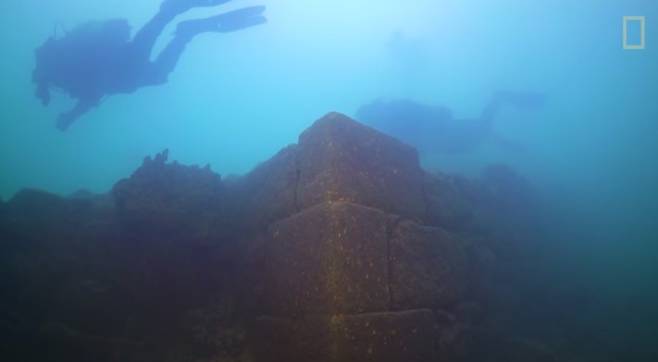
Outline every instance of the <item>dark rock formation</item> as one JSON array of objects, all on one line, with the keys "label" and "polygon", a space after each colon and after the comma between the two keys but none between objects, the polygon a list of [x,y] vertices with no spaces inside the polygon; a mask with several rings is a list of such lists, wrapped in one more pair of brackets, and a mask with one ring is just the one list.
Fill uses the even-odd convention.
[{"label": "dark rock formation", "polygon": [[236,222],[248,230],[264,226],[271,222],[287,217],[299,211],[297,196],[297,186],[299,182],[299,173],[297,163],[297,145],[286,147],[271,159],[261,164],[246,176],[234,180],[227,186],[231,189],[229,193],[231,208],[236,215]]},{"label": "dark rock formation", "polygon": [[390,275],[391,275],[390,285],[392,305],[394,309],[409,309],[422,308],[439,309],[453,306],[464,298],[465,293],[469,286],[468,273],[467,245],[457,236],[437,227],[422,226],[412,222],[405,221],[398,224],[393,230],[389,248]]},{"label": "dark rock formation", "polygon": [[214,226],[219,231],[225,222],[224,213],[223,186],[220,176],[212,172],[209,167],[203,168],[184,166],[175,164],[167,164],[168,152],[164,151],[153,159],[147,157],[141,167],[129,178],[118,182],[112,190],[111,194],[116,203],[117,213],[123,226],[134,229],[152,230],[157,228],[164,234],[176,233],[188,239],[206,240],[213,237],[203,233],[210,233]]},{"label": "dark rock formation", "polygon": [[[1,347],[14,360],[123,361],[338,361],[417,362],[438,360],[469,361],[481,347],[502,346],[487,354],[503,356],[512,362],[547,355],[529,343],[517,343],[514,334],[501,332],[515,313],[503,307],[526,297],[524,281],[511,259],[527,255],[520,246],[532,233],[510,234],[518,215],[527,215],[528,196],[509,198],[523,181],[506,168],[492,169],[483,180],[473,181],[447,175],[431,175],[421,169],[415,149],[337,114],[329,114],[302,134],[297,145],[289,146],[245,176],[225,181],[208,168],[189,167],[167,162],[167,151],[147,160],[130,178],[120,181],[107,196],[82,192],[66,198],[36,191],[23,191],[0,207],[1,267],[5,277],[0,286],[0,328],[11,343]],[[33,340],[53,347],[47,351],[30,349]],[[500,296],[500,284],[511,292]]]},{"label": "dark rock formation", "polygon": [[[420,340],[432,340],[423,346],[433,346],[440,337],[433,329],[424,327],[428,320],[435,326],[433,313],[445,313],[446,308],[463,320],[462,327],[481,321],[489,286],[487,273],[498,275],[496,255],[483,240],[489,236],[481,231],[497,228],[484,217],[485,211],[499,208],[486,182],[475,183],[462,179],[427,174],[420,168],[416,152],[399,142],[353,122],[337,114],[332,114],[318,122],[301,136],[299,144],[288,148],[235,186],[245,188],[235,194],[252,195],[268,190],[267,195],[277,190],[276,210],[266,209],[264,217],[257,202],[245,202],[244,205],[256,205],[256,209],[246,213],[257,215],[258,228],[266,230],[247,243],[248,294],[256,303],[250,307],[249,315],[262,315],[254,335],[259,335],[259,328],[272,329],[274,334],[284,333],[279,328],[287,329],[300,336],[289,343],[277,342],[279,351],[262,355],[288,356],[289,360],[326,360],[355,361],[368,360],[367,355],[338,352],[350,350],[356,342],[332,331],[337,328],[335,321],[363,320],[367,324],[382,320],[396,320],[422,309],[431,316],[416,325]],[[390,351],[391,344],[385,338],[369,341],[368,350],[378,361],[428,360],[439,355],[441,351],[433,347],[418,356],[412,353],[401,356]],[[263,338],[251,338],[251,349],[258,350]],[[322,351],[323,359],[307,356],[310,351]],[[321,332],[323,337],[309,338]]]},{"label": "dark rock formation", "polygon": [[296,361],[399,361],[422,362],[434,360],[434,333],[433,314],[431,310],[422,309],[399,312],[341,315],[323,315],[294,320],[269,317],[260,317],[255,321],[253,329],[257,333],[254,338],[260,342],[254,346],[254,356],[256,360],[279,362]]},{"label": "dark rock formation", "polygon": [[305,208],[326,201],[347,201],[411,218],[423,218],[425,214],[422,185],[423,173],[420,167],[416,150],[400,142],[338,114],[331,114],[316,123],[300,136],[298,164],[300,168],[300,182],[298,186],[299,206]]},{"label": "dark rock formation", "polygon": [[388,311],[389,307],[387,217],[382,211],[344,202],[328,202],[307,209],[291,217],[271,225],[255,261],[250,266],[261,286],[255,298],[262,301],[259,309],[273,316],[295,317],[311,314],[340,314]]},{"label": "dark rock formation", "polygon": [[346,201],[413,218],[425,218],[426,207],[423,197],[423,172],[420,167],[416,151],[400,142],[338,114],[330,114],[317,122],[300,136],[299,143],[288,147],[241,179],[234,183],[234,209],[242,209],[242,221],[255,223],[261,227],[323,202],[330,201]]}]

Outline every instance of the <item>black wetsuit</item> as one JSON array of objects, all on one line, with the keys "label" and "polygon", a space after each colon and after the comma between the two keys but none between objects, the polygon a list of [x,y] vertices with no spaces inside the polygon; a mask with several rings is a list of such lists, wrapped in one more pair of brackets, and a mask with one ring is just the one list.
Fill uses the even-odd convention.
[{"label": "black wetsuit", "polygon": [[[38,84],[37,95],[44,104],[48,104],[50,97],[48,90],[51,86],[63,89],[78,101],[72,110],[62,113],[58,118],[57,123],[58,129],[65,130],[80,117],[99,104],[104,96],[122,93],[131,93],[142,87],[166,84],[168,76],[175,68],[186,46],[196,35],[206,32],[229,32],[264,23],[266,19],[261,15],[265,7],[251,7],[204,19],[189,20],[180,24],[173,38],[155,60],[150,60],[154,45],[166,26],[177,16],[193,7],[181,1],[175,5],[167,5],[171,2],[165,1],[156,15],[138,31],[131,41],[119,42],[108,42],[106,46],[99,47],[83,41],[67,47],[67,54],[55,54],[37,51],[37,68],[35,72],[34,81]],[[119,24],[122,20],[114,20],[100,25],[107,27],[107,32],[126,30],[119,26],[113,28],[109,26],[113,22]],[[229,0],[211,0],[194,6],[213,6]],[[38,57],[56,57],[79,60],[75,62],[67,62],[61,59],[41,59]],[[52,65],[39,70],[39,61]]]}]

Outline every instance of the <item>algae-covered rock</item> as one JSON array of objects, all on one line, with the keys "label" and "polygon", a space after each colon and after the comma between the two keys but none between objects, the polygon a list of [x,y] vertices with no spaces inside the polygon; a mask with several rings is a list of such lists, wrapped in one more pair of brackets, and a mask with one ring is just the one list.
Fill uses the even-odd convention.
[{"label": "algae-covered rock", "polygon": [[[38,239],[45,237],[49,239],[57,239],[65,236],[69,238],[89,228],[98,227],[112,223],[113,206],[104,195],[98,195],[80,198],[63,197],[43,191],[30,189],[26,189],[17,193],[4,207],[5,220],[13,231],[20,231],[31,237]],[[87,230],[93,234],[98,233],[98,229]]]},{"label": "algae-covered rock", "polygon": [[455,360],[469,362],[524,362],[528,361],[547,362],[556,362],[558,360],[554,352],[548,347],[538,342],[527,339],[516,338],[510,337],[500,331],[482,328],[478,328],[466,327],[462,325],[457,328],[452,336],[451,350],[444,354],[444,357],[450,360]]},{"label": "algae-covered rock", "polygon": [[227,184],[227,196],[231,205],[231,209],[235,214],[235,221],[246,227],[263,226],[291,215],[299,211],[297,203],[297,192],[299,176],[299,169],[297,163],[298,148],[295,144],[283,149],[273,157],[259,165],[247,175],[238,178]]},{"label": "algae-covered rock", "polygon": [[[291,145],[243,176],[224,180],[209,169],[169,163],[167,151],[146,160],[129,178],[119,181],[109,194],[96,195],[83,191],[64,197],[33,190],[22,191],[6,203],[0,202],[0,293],[0,329],[11,344],[11,352],[2,355],[10,360],[132,361],[353,362],[385,362],[466,361],[476,355],[472,348],[490,348],[489,330],[479,326],[509,319],[512,313],[496,304],[520,306],[526,301],[514,276],[517,255],[532,263],[532,254],[515,252],[521,239],[512,226],[528,204],[526,196],[507,197],[521,188],[522,181],[505,167],[490,169],[481,180],[425,173],[420,167],[415,149],[334,112],[316,122]],[[541,350],[514,343],[505,335],[502,352],[492,349],[491,356],[542,358]],[[33,342],[49,348],[32,349]]]},{"label": "algae-covered rock", "polygon": [[331,201],[346,201],[417,219],[424,219],[426,210],[423,194],[423,172],[420,168],[417,153],[414,149],[390,137],[355,122],[340,114],[332,113],[319,120],[299,137],[299,143],[286,148],[271,159],[261,164],[248,174],[228,186],[235,210],[239,210],[242,221],[249,225],[263,226],[320,203]]},{"label": "algae-covered rock", "polygon": [[448,230],[457,231],[469,230],[475,222],[477,202],[477,192],[473,189],[471,184],[466,178],[441,174],[434,175],[426,172],[424,180],[424,185],[427,207],[427,224],[441,227]]},{"label": "algae-covered rock", "polygon": [[208,230],[215,223],[221,224],[224,205],[221,177],[211,171],[209,167],[201,168],[193,166],[185,166],[174,163],[167,163],[168,151],[164,151],[153,159],[147,157],[140,168],[136,170],[130,178],[119,181],[112,190],[112,195],[116,202],[117,213],[122,224],[128,228],[140,230],[150,229],[159,231],[164,234],[176,233],[190,238],[207,236]]},{"label": "algae-covered rock", "polygon": [[379,209],[386,212],[397,214],[412,218],[425,218],[425,205],[423,197],[423,172],[419,165],[417,151],[401,142],[372,129],[357,123],[340,114],[332,113],[319,120],[299,137],[299,161],[300,173],[299,202],[301,209],[326,201],[347,201]]},{"label": "algae-covered rock", "polygon": [[393,308],[398,309],[407,309],[424,308],[437,309],[449,306],[461,300],[468,287],[468,262],[465,245],[458,237],[438,228],[422,226],[412,222],[406,221],[398,224],[393,231],[389,246],[390,262],[390,285]]},{"label": "algae-covered rock", "polygon": [[251,268],[256,273],[262,288],[256,297],[263,311],[273,316],[296,316],[309,314],[352,313],[373,312],[387,310],[389,304],[388,275],[387,215],[378,210],[345,202],[328,202],[307,209],[291,217],[272,224],[269,228],[261,257]]},{"label": "algae-covered rock", "polygon": [[411,311],[364,314],[331,315],[311,316],[302,320],[296,320],[281,318],[263,317],[256,320],[254,330],[258,332],[251,337],[255,341],[254,356],[257,361],[286,362],[290,361],[345,362],[359,362],[363,361],[382,362],[395,362],[399,361],[418,362],[432,361],[435,353],[433,341],[433,315],[431,310],[409,310]]}]

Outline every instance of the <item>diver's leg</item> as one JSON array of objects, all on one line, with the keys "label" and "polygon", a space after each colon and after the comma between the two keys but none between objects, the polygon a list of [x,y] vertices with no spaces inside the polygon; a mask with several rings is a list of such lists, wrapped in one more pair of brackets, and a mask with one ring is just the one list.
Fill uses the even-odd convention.
[{"label": "diver's leg", "polygon": [[132,42],[136,58],[141,59],[145,61],[149,59],[154,45],[157,39],[161,34],[165,27],[177,16],[195,7],[203,7],[216,6],[231,1],[229,0],[164,0],[162,3],[158,12],[149,22],[140,29],[134,37]]},{"label": "diver's leg", "polygon": [[144,85],[157,85],[165,83],[169,74],[174,70],[188,43],[197,35],[208,32],[229,32],[239,30],[256,25],[263,24],[267,20],[261,15],[265,8],[263,7],[253,7],[239,10],[216,16],[210,18],[193,20],[182,22],[177,29],[176,35],[161,53],[154,62],[148,64],[148,68],[145,73]]},{"label": "diver's leg", "polygon": [[83,115],[99,104],[99,100],[86,99],[82,99],[77,102],[74,108],[69,111],[63,113],[58,116],[56,127],[61,131],[65,131],[78,119]]},{"label": "diver's leg", "polygon": [[165,28],[178,14],[171,11],[163,11],[161,10],[145,25],[141,28],[132,40],[132,47],[134,51],[133,55],[137,59],[145,61],[149,60],[154,45],[157,39]]},{"label": "diver's leg", "polygon": [[193,36],[185,35],[176,35],[159,55],[155,61],[147,63],[147,68],[144,73],[144,77],[142,86],[158,85],[166,83],[168,76],[175,68],[188,43],[193,39]]},{"label": "diver's leg", "polygon": [[216,32],[223,33],[232,32],[263,24],[268,21],[263,15],[266,9],[264,6],[254,6],[237,10],[203,19],[197,19],[185,21],[178,24],[176,31],[176,35],[183,35],[194,36],[206,32]]}]

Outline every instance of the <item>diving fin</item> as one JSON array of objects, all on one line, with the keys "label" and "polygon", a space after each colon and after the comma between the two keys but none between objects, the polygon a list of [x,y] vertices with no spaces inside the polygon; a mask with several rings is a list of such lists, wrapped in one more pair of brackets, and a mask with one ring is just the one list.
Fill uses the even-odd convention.
[{"label": "diving fin", "polygon": [[241,9],[203,19],[198,19],[181,22],[178,26],[176,32],[177,35],[195,35],[206,32],[219,32],[223,33],[236,31],[263,24],[268,20],[263,16],[266,6],[255,6]]}]

